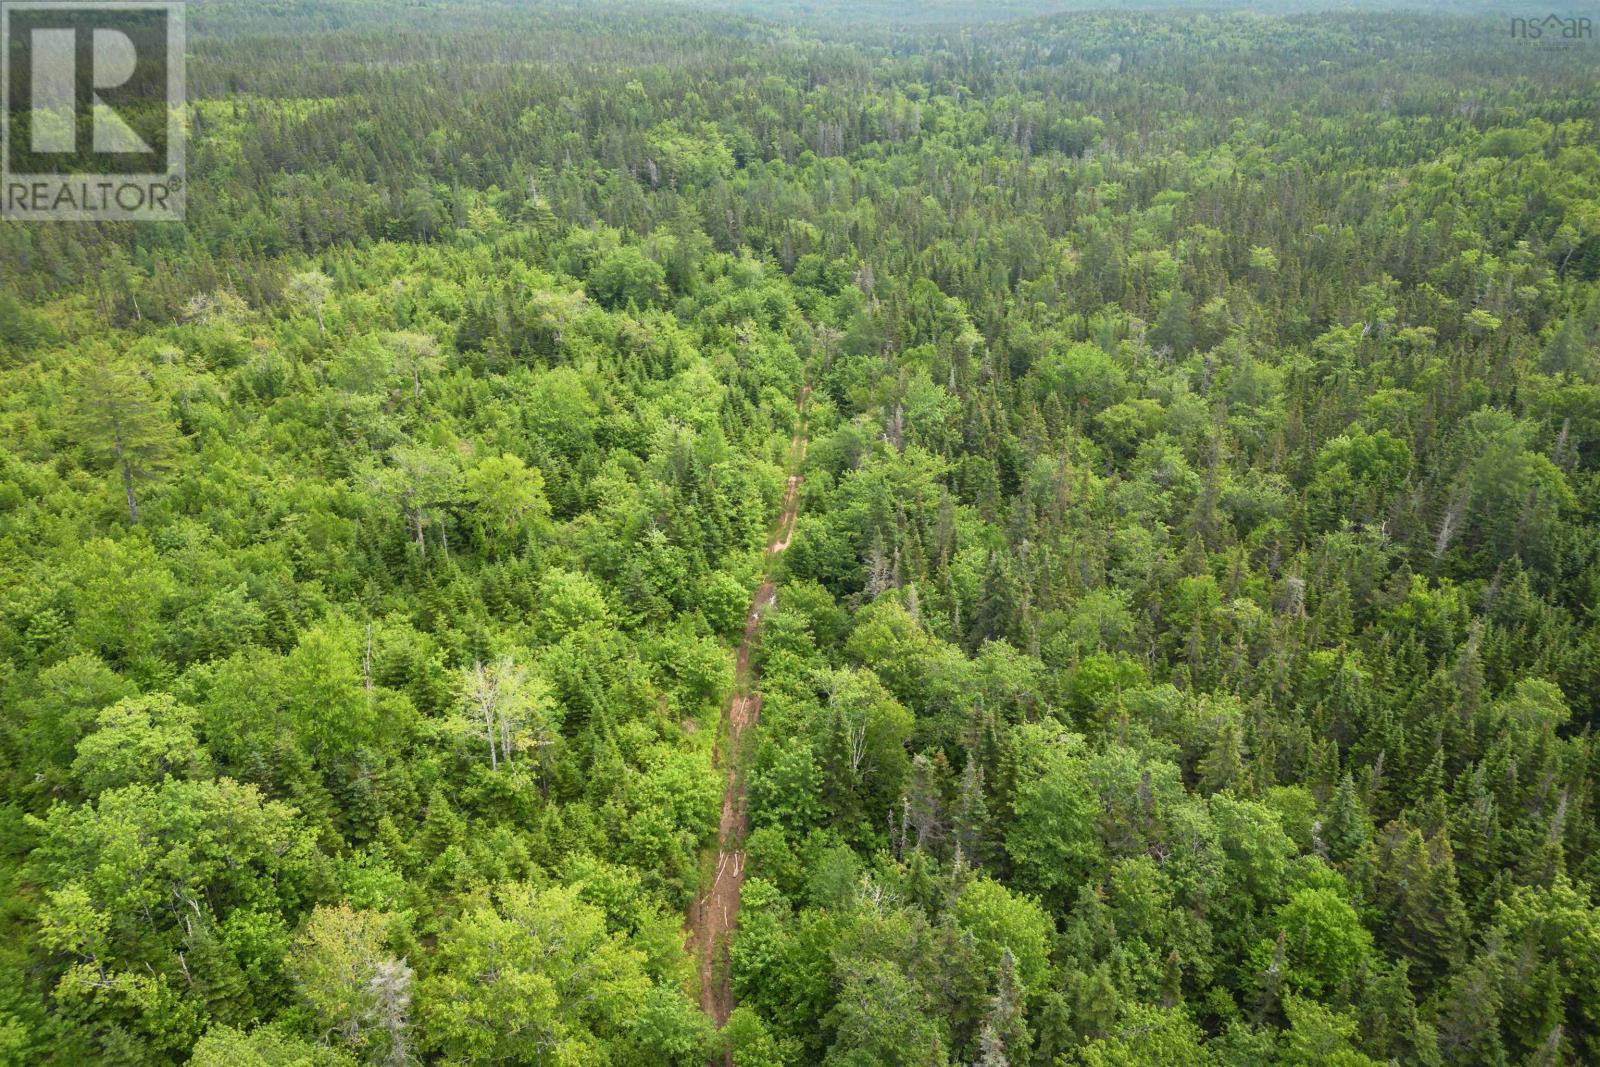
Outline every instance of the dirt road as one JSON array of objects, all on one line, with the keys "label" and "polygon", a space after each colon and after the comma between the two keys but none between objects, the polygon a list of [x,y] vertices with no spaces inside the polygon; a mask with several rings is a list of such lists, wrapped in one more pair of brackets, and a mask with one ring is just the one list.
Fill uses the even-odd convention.
[{"label": "dirt road", "polygon": [[770,576],[774,561],[790,544],[799,505],[800,468],[808,443],[806,412],[811,387],[801,388],[798,404],[800,421],[790,449],[786,495],[780,519],[766,550],[762,579],[747,614],[745,631],[737,652],[734,686],[724,707],[724,723],[714,757],[717,766],[726,772],[715,869],[689,912],[690,946],[698,958],[701,1007],[721,1028],[734,1007],[728,964],[728,941],[736,928],[745,861],[743,846],[747,825],[744,773],[747,731],[759,721],[761,706],[759,675],[753,665],[753,651],[763,618],[775,598],[775,585]]}]

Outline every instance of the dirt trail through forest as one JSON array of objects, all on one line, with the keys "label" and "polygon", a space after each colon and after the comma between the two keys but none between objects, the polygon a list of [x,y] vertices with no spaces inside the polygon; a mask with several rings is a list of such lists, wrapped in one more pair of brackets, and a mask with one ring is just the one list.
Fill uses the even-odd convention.
[{"label": "dirt trail through forest", "polygon": [[799,424],[791,445],[786,494],[781,517],[766,550],[762,579],[747,614],[744,634],[737,652],[734,686],[724,707],[725,728],[720,732],[714,760],[726,773],[715,870],[689,912],[690,946],[698,958],[701,1008],[722,1027],[734,1007],[728,964],[728,942],[736,926],[745,862],[743,846],[747,826],[744,773],[745,732],[759,721],[761,705],[759,675],[752,663],[754,645],[765,614],[775,598],[775,584],[771,577],[773,562],[790,544],[799,505],[800,468],[808,443],[806,412],[811,386],[803,386],[798,399]]}]

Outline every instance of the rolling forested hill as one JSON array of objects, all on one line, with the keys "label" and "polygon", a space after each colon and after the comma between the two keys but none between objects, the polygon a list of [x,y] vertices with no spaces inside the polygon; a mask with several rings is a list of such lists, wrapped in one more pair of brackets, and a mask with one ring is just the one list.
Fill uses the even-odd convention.
[{"label": "rolling forested hill", "polygon": [[[903,5],[854,27],[823,8],[569,7],[289,1],[191,5],[189,215],[185,225],[0,224],[0,1063],[233,1067],[430,1063],[640,1067],[1590,1064],[1600,1056],[1600,42],[1514,39],[1502,15],[1044,12],[956,25]],[[705,902],[722,903],[732,938],[701,945]]]}]

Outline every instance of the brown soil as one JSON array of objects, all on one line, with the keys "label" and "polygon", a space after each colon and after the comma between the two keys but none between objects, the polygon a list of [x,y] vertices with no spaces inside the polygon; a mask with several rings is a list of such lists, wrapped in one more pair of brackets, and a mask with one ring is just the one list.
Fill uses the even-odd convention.
[{"label": "brown soil", "polygon": [[713,759],[726,773],[715,868],[688,914],[690,946],[698,961],[701,1007],[721,1028],[735,1006],[728,966],[728,943],[736,926],[745,866],[744,839],[747,827],[743,770],[746,732],[760,720],[759,673],[752,664],[754,646],[765,614],[775,599],[775,585],[769,576],[775,560],[790,544],[799,505],[800,467],[808,442],[805,411],[811,387],[803,386],[798,400],[800,422],[791,446],[786,496],[780,519],[767,548],[762,579],[746,616],[746,627],[737,653],[734,685],[723,711],[725,726]]}]

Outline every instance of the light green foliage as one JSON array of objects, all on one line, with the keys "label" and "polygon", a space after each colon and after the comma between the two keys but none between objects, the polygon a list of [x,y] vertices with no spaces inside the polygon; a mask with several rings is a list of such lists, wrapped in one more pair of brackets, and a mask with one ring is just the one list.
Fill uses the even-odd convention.
[{"label": "light green foliage", "polygon": [[975,940],[980,957],[987,968],[998,969],[1002,954],[1008,952],[1014,957],[1017,973],[1026,991],[1037,994],[1046,988],[1049,965],[1048,956],[1054,929],[1049,916],[1034,902],[1014,894],[998,883],[982,877],[970,881],[956,900],[953,912],[956,923]]},{"label": "light green foliage", "polygon": [[94,654],[80,653],[62,660],[39,673],[31,699],[19,704],[15,729],[19,747],[26,755],[26,769],[41,778],[61,778],[73,760],[77,744],[94,729],[100,712],[108,706],[134,693],[133,684],[110,669]]},{"label": "light green foliage", "polygon": [[602,624],[609,619],[610,609],[602,591],[595,582],[586,575],[568,571],[556,571],[547,575],[541,586],[539,600],[539,618],[548,639],[557,640],[574,630],[587,625]]},{"label": "light green foliage", "polygon": [[125,699],[102,710],[97,717],[97,729],[78,744],[78,754],[72,765],[73,774],[89,795],[126,785],[159,783],[165,776],[201,777],[207,765],[206,753],[200,746],[195,733],[197,714],[165,693],[146,697]]},{"label": "light green foliage", "polygon": [[486,457],[463,473],[463,488],[471,507],[475,532],[485,549],[497,553],[513,550],[549,516],[550,506],[543,493],[544,479],[538,469],[531,469],[517,456],[504,455],[497,457]]},{"label": "light green foliage", "polygon": [[1056,904],[1068,902],[1083,882],[1096,876],[1105,860],[1097,832],[1100,804],[1088,779],[1083,759],[1062,753],[1050,753],[1043,764],[1019,782],[1014,803],[1015,817],[1005,845],[1018,872],[1020,883]]},{"label": "light green foliage", "polygon": [[386,953],[384,946],[392,916],[340,906],[316,908],[307,919],[291,953],[287,966],[300,994],[313,1011],[322,1030],[336,1036],[343,1046],[374,1063],[403,1064],[408,1060],[408,1016],[411,998],[412,972],[402,960]]},{"label": "light green foliage", "polygon": [[1276,911],[1276,926],[1283,937],[1290,970],[1289,980],[1297,988],[1316,995],[1345,987],[1369,959],[1372,951],[1372,936],[1363,926],[1355,909],[1334,890],[1326,888],[1310,888],[1297,891]]},{"label": "light green foliage", "polygon": [[821,800],[823,781],[822,769],[811,746],[802,740],[791,740],[788,744],[765,746],[751,772],[749,784],[752,809],[759,824],[778,825],[798,839],[820,822],[823,811]]},{"label": "light green foliage", "polygon": [[46,944],[69,961],[54,990],[55,999],[90,1027],[129,1028],[133,1040],[151,1051],[189,1047],[208,1013],[206,992],[226,995],[219,1021],[240,1023],[274,1002],[288,935],[274,909],[296,907],[315,887],[316,850],[287,805],[263,801],[256,789],[229,781],[186,782],[169,779],[159,786],[135,785],[102,793],[89,807],[57,808],[36,826],[42,840],[30,863],[49,900],[40,919]]},{"label": "light green foliage", "polygon": [[1409,449],[1385,428],[1370,434],[1361,431],[1335,438],[1324,445],[1317,457],[1315,475],[1307,489],[1307,506],[1315,523],[1323,529],[1336,529],[1344,521],[1369,521],[1382,516],[1393,495],[1403,486],[1410,471],[1412,458]]},{"label": "light green foliage", "polygon": [[426,1027],[426,1044],[454,1063],[513,1061],[566,1067],[595,1061],[608,1039],[625,1032],[634,1007],[650,990],[640,954],[607,929],[602,912],[577,900],[575,888],[537,890],[529,885],[512,883],[497,888],[492,898],[477,902],[442,936],[434,966],[420,984],[417,1007]]},{"label": "light green foliage", "polygon": [[1143,1067],[1150,1064],[1169,1064],[1175,1067],[1203,1067],[1211,1061],[1201,1044],[1199,1029],[1179,1011],[1139,1007],[1130,1011],[1108,1036],[1089,1043],[1079,1053],[1081,1062],[1087,1067]]},{"label": "light green foliage", "polygon": [[149,675],[162,642],[166,619],[178,590],[173,573],[163,565],[150,545],[140,540],[97,539],[81,547],[65,576],[68,586],[67,595],[77,622],[75,636],[78,646],[133,674]]},{"label": "light green foliage", "polygon": [[1097,346],[1079,343],[1071,346],[1061,352],[1051,354],[1035,366],[1033,373],[1037,376],[1041,390],[1046,394],[1054,394],[1079,407],[1098,412],[1122,400],[1126,385],[1124,372],[1114,359]]},{"label": "light green foliage", "polygon": [[353,623],[342,619],[331,619],[304,632],[293,651],[285,659],[281,668],[286,708],[302,744],[313,756],[330,760],[374,744],[397,725],[396,707],[383,707],[374,691],[368,688],[362,674],[362,634]]},{"label": "light green foliage", "polygon": [[1284,832],[1277,816],[1265,805],[1220,793],[1211,800],[1211,816],[1217,830],[1218,843],[1226,858],[1230,881],[1237,890],[1263,904],[1278,900],[1284,892],[1289,871],[1287,860],[1295,851],[1293,842]]},{"label": "light green foliage", "polygon": [[733,1012],[721,1032],[721,1037],[736,1067],[785,1067],[795,1061],[795,1051],[773,1037],[757,1012],[742,1006]]},{"label": "light green foliage", "polygon": [[1285,1005],[1290,1026],[1281,1043],[1280,1062],[1297,1067],[1328,1065],[1335,1067],[1376,1067],[1380,1062],[1362,1053],[1355,1047],[1356,1027],[1354,1020],[1312,1001],[1290,998]]},{"label": "light green foliage", "polygon": [[273,1026],[262,1026],[248,1032],[226,1026],[214,1026],[196,1044],[191,1062],[196,1067],[345,1067],[356,1062],[346,1054]]},{"label": "light green foliage", "polygon": [[607,254],[592,269],[587,279],[587,288],[602,305],[609,308],[644,307],[663,298],[665,294],[665,270],[658,264],[648,259],[635,247],[624,247]]},{"label": "light green foliage", "polygon": [[939,1067],[948,1061],[942,1053],[939,1035],[918,987],[889,962],[871,961],[847,966],[834,1015],[837,1037],[823,1062],[830,1067]]}]

